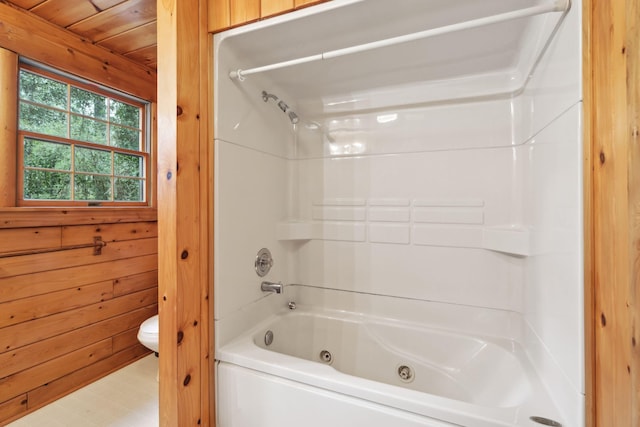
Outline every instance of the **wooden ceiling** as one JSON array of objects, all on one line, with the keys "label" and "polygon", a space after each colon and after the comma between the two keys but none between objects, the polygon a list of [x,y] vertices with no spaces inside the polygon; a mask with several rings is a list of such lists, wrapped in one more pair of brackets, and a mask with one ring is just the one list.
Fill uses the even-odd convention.
[{"label": "wooden ceiling", "polygon": [[6,2],[32,13],[46,20],[66,29],[95,44],[103,47],[153,69],[157,69],[157,47],[156,0],[11,0]]}]

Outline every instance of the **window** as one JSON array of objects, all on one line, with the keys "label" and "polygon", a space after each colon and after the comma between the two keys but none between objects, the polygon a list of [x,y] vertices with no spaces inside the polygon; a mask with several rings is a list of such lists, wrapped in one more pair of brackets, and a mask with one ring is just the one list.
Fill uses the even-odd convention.
[{"label": "window", "polygon": [[149,180],[149,144],[146,129],[148,107],[146,102],[22,63],[19,75],[18,164],[20,205],[82,205],[86,206],[135,205],[147,205]]}]

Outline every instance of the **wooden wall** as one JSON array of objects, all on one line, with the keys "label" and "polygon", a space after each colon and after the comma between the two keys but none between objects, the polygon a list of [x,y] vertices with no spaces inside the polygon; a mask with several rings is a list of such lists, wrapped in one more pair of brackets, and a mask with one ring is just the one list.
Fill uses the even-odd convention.
[{"label": "wooden wall", "polygon": [[213,140],[210,133],[211,101],[209,81],[212,75],[210,55],[211,39],[207,33],[207,0],[170,2],[158,0],[157,7],[159,68],[158,91],[163,95],[158,101],[158,208],[159,232],[163,238],[159,250],[159,306],[161,330],[160,341],[160,425],[168,427],[205,426],[215,425],[214,405],[213,306],[210,298],[213,294],[213,210]]},{"label": "wooden wall", "polygon": [[591,275],[593,287],[587,287],[587,351],[592,357],[587,359],[587,398],[590,427],[640,427],[640,421],[640,4],[635,0],[615,0],[607,1],[585,0],[584,42],[585,64],[585,133],[588,162],[587,176],[591,181],[592,225],[591,233],[593,266],[587,270],[587,285]]},{"label": "wooden wall", "polygon": [[[158,252],[158,236],[155,183],[150,206],[143,208],[34,208],[16,207],[9,187],[0,186],[0,322],[0,426],[150,353],[136,341],[136,334],[140,323],[157,312]],[[151,101],[154,116],[157,78],[155,71],[98,47],[42,19],[0,2],[0,59],[7,61],[13,57],[12,66],[0,67],[0,111],[0,154],[3,180],[15,173],[15,110],[12,115],[8,110],[17,106],[13,89],[7,89],[15,73],[18,55]],[[99,236],[104,245],[99,255],[94,255],[94,239]],[[155,117],[152,117],[152,159],[155,159]],[[155,162],[151,162],[150,177],[155,182]]]},{"label": "wooden wall", "polygon": [[297,9],[321,3],[330,0],[210,0],[210,5],[208,16],[208,27],[209,31],[214,32],[222,31],[226,29],[280,14],[290,12]]},{"label": "wooden wall", "polygon": [[[139,324],[157,312],[157,226],[155,220],[127,223],[103,223],[91,225],[65,225],[45,227],[0,228],[0,424],[38,408],[150,352],[136,341]],[[99,255],[94,254],[93,240],[100,237]]]}]

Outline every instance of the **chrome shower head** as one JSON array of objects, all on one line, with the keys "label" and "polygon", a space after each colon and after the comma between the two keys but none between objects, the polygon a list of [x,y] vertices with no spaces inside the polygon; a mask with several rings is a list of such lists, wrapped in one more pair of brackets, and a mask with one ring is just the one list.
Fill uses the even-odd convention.
[{"label": "chrome shower head", "polygon": [[288,109],[289,108],[287,104],[282,100],[280,100],[277,105],[283,112],[286,112]]},{"label": "chrome shower head", "polygon": [[277,102],[278,98],[276,95],[267,93],[266,91],[262,91],[262,98],[264,102],[268,102],[268,101],[270,98]]},{"label": "chrome shower head", "polygon": [[291,111],[289,111],[288,115],[291,122],[291,123],[295,125],[296,124],[299,122],[299,118],[295,112]]}]

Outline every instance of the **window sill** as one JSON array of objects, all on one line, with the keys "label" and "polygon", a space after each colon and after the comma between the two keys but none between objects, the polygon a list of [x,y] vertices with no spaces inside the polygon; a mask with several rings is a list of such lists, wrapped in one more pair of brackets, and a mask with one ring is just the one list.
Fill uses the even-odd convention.
[{"label": "window sill", "polygon": [[152,207],[52,207],[9,207],[0,209],[0,228],[12,228],[79,225],[157,221],[157,209]]}]

